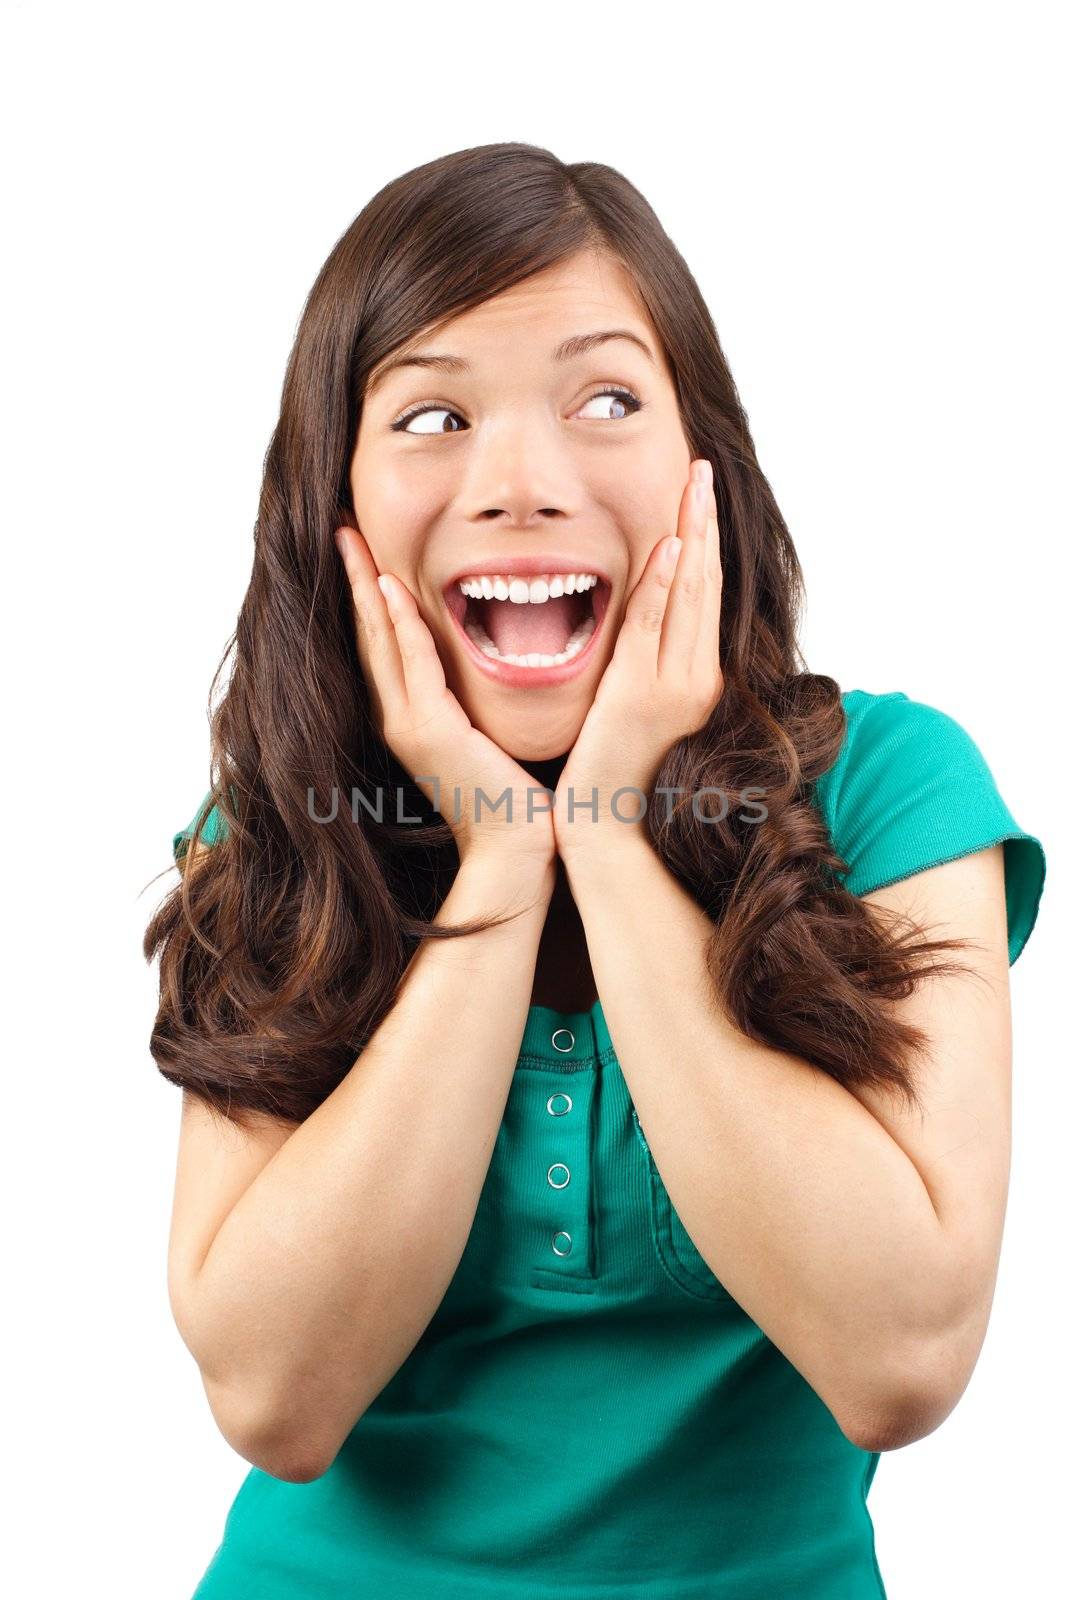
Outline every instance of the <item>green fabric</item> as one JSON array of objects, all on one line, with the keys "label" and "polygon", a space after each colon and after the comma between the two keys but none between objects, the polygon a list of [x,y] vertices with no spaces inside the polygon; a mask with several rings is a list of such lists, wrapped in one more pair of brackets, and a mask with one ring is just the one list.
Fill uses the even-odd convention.
[{"label": "green fabric", "polygon": [[922,870],[1003,842],[1010,964],[1020,955],[1035,921],[1047,868],[1042,844],[1018,826],[1000,794],[991,771],[972,737],[949,715],[899,692],[876,694],[854,689],[842,697],[847,719],[847,735],[835,765],[815,784],[815,797],[837,851],[850,869],[841,879],[859,897]]},{"label": "green fabric", "polygon": [[[645,1141],[598,1000],[589,1012],[567,1014],[531,1006],[499,1133],[466,1248],[444,1299],[409,1357],[353,1429],[328,1472],[310,1484],[289,1484],[252,1467],[245,1478],[193,1600],[347,1600],[358,1595],[393,1600],[756,1600],[885,1600],[866,1497],[880,1457],[851,1445],[816,1392],[728,1293],[686,1235]],[[844,697],[850,738],[817,793],[857,893],[1001,839],[1011,840],[1007,893],[1015,956],[1033,926],[1045,867],[1039,843],[1014,825],[974,744],[951,719],[906,697],[853,691]]]},{"label": "green fabric", "polygon": [[[175,862],[179,861],[185,854],[196,824],[204,813],[211,798],[210,790],[202,800],[193,819],[184,828],[173,835],[172,842],[172,849]],[[228,832],[226,822],[217,806],[213,805],[208,810],[201,839],[204,844],[212,845],[226,837]]]}]

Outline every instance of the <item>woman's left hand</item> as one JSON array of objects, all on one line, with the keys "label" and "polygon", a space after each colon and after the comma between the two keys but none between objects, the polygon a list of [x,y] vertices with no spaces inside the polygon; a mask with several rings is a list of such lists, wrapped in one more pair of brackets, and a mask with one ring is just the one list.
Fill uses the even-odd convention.
[{"label": "woman's left hand", "polygon": [[[658,541],[630,598],[612,656],[557,785],[553,816],[558,854],[564,861],[577,850],[609,849],[621,834],[643,833],[641,818],[652,800],[651,787],[667,752],[679,739],[703,728],[720,698],[724,687],[718,648],[722,579],[718,522],[710,462],[695,461],[681,499],[676,535]],[[642,807],[636,794],[617,792],[637,789],[646,800]],[[681,540],[677,556],[670,548]]]}]

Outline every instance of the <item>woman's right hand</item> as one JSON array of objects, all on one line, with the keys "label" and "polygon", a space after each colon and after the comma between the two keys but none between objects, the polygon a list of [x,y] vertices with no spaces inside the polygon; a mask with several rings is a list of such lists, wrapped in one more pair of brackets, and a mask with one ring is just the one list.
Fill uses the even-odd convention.
[{"label": "woman's right hand", "polygon": [[[547,867],[555,858],[555,839],[550,810],[537,809],[527,818],[527,790],[534,787],[530,774],[473,725],[448,685],[433,637],[408,589],[395,575],[387,574],[388,602],[380,587],[377,565],[361,532],[343,525],[334,534],[351,588],[358,656],[369,689],[377,731],[453,831],[462,864],[472,852],[491,853],[501,864],[517,863],[535,870]],[[505,801],[495,812],[487,805],[510,791],[512,818],[508,820]],[[473,807],[476,787],[483,791],[476,820]],[[532,799],[535,809],[547,805],[547,796],[539,794]]]}]

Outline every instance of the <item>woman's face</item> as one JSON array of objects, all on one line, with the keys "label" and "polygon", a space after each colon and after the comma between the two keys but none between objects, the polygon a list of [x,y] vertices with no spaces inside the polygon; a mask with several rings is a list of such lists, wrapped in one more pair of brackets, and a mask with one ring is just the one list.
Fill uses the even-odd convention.
[{"label": "woman's face", "polygon": [[[380,571],[394,574],[407,586],[435,640],[447,682],[475,726],[517,760],[542,761],[566,754],[575,742],[614,647],[628,599],[655,544],[674,530],[691,459],[664,350],[623,268],[590,249],[479,305],[381,363],[369,378],[349,474],[356,520]],[[631,333],[560,352],[563,342],[608,331]],[[494,579],[492,596],[463,594],[459,584]],[[567,658],[553,665],[511,663],[505,658],[531,655]],[[584,573],[598,577],[591,589],[566,576]]]}]

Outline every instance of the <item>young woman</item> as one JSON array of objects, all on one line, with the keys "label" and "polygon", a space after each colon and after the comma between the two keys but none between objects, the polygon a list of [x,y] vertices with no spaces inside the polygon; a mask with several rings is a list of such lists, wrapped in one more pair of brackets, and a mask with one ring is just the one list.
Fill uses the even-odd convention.
[{"label": "young woman", "polygon": [[211,790],[173,844],[183,877],[148,927],[145,953],[162,957],[154,1060],[185,1093],[168,1264],[171,1302],[221,1432],[251,1464],[196,1600],[381,1595],[413,1600],[509,1596],[861,1600],[883,1594],[866,1497],[880,1454],[926,1435],[950,1414],[973,1371],[989,1316],[1007,1194],[1010,1102],[1009,972],[1034,924],[1045,871],[1041,844],[1015,824],[975,743],[951,715],[899,693],[869,693],[804,670],[796,641],[799,565],[698,286],[645,201],[616,170],[502,143],[437,159],[386,186],[336,244],[309,295],[286,375],[227,690],[213,714]]}]

